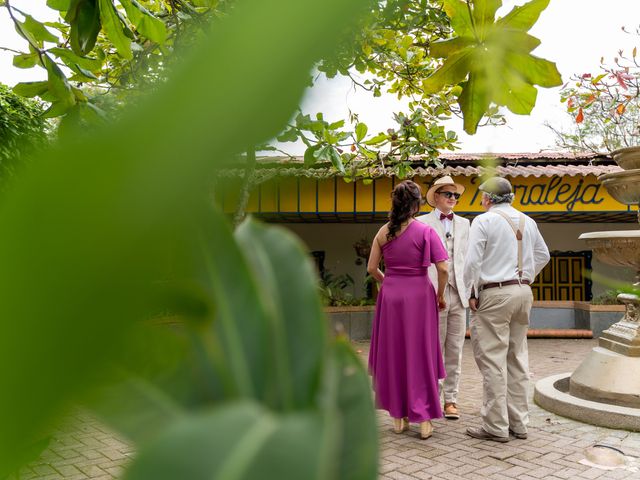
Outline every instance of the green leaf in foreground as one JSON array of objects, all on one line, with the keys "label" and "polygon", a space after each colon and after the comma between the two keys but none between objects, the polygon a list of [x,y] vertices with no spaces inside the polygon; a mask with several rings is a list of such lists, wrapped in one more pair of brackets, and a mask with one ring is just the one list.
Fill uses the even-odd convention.
[{"label": "green leaf in foreground", "polygon": [[[174,71],[174,77],[115,125],[108,125],[91,132],[78,130],[36,158],[3,198],[0,225],[10,235],[0,236],[0,387],[4,394],[0,396],[0,468],[17,458],[17,448],[28,443],[97,380],[106,365],[122,356],[122,346],[133,325],[157,313],[167,300],[159,297],[160,283],[166,277],[169,258],[185,256],[184,245],[194,246],[193,238],[202,238],[200,227],[211,219],[207,212],[211,176],[216,167],[246,149],[246,145],[264,143],[284,127],[301,98],[314,63],[329,52],[354,17],[362,12],[364,2],[331,0],[320,3],[309,0],[246,0],[235,6],[231,15],[194,47],[194,51]],[[62,81],[52,86],[64,97],[75,96]],[[89,45],[91,36],[78,35],[77,44]],[[215,250],[211,255],[224,256],[226,251]],[[252,62],[238,62],[239,58],[251,58]],[[256,79],[255,71],[266,72]],[[227,431],[216,431],[223,438]]]},{"label": "green leaf in foreground", "polygon": [[532,0],[521,6],[516,6],[505,17],[495,20],[496,11],[503,3],[499,0],[481,0],[470,2],[459,0],[444,0],[444,8],[451,21],[455,36],[451,39],[433,43],[431,50],[432,56],[445,58],[442,66],[423,82],[424,92],[431,94],[440,91],[448,85],[459,85],[463,87],[458,99],[464,119],[464,130],[472,135],[492,104],[506,106],[514,113],[529,114],[535,104],[537,92],[534,86],[551,87],[561,85],[562,81],[555,64],[530,54],[540,43],[538,39],[526,33],[535,23],[550,0]]},{"label": "green leaf in foreground", "polygon": [[223,480],[312,479],[329,479],[324,469],[333,462],[331,455],[332,449],[326,445],[324,438],[326,428],[320,414],[313,412],[285,415],[277,415],[270,413],[256,404],[247,402],[200,413],[175,424],[148,447],[139,452],[130,469],[125,476],[125,480],[205,480],[218,479]]},{"label": "green leaf in foreground", "polygon": [[338,339],[332,347],[332,353],[335,359],[334,367],[337,378],[338,391],[336,403],[342,419],[341,425],[342,445],[340,456],[338,478],[345,480],[368,480],[376,478],[378,462],[377,427],[374,407],[370,390],[370,382],[361,359],[357,357],[348,341],[344,339]]},{"label": "green leaf in foreground", "polygon": [[299,240],[283,229],[265,226],[250,220],[243,223],[237,230],[236,237],[244,252],[259,284],[263,286],[260,296],[270,312],[271,326],[270,349],[274,358],[276,372],[273,389],[287,395],[279,400],[279,406],[287,408],[307,408],[315,404],[322,370],[322,358],[327,342],[327,332],[326,321],[317,292],[317,274]]}]

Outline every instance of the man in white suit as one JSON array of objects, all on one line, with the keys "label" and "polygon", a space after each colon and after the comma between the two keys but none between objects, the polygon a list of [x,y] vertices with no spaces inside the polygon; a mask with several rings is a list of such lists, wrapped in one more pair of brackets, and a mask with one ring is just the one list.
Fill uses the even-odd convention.
[{"label": "man in white suit", "polygon": [[[457,404],[457,398],[461,368],[462,353],[466,328],[466,311],[468,303],[463,276],[463,271],[467,249],[470,224],[468,220],[453,213],[453,209],[464,190],[463,186],[454,182],[450,176],[445,176],[436,180],[428,190],[426,196],[427,203],[434,208],[430,213],[416,218],[434,228],[440,237],[449,255],[449,277],[445,292],[446,308],[439,312],[440,343],[444,358],[446,378],[441,384],[444,396],[444,416],[448,419],[458,419],[460,415]],[[429,268],[429,274],[432,282],[437,282],[435,268]]]}]

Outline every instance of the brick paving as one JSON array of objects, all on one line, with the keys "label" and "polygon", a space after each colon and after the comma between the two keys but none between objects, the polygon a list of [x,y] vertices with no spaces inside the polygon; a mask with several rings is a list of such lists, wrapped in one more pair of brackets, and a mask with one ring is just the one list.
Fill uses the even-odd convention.
[{"label": "brick paving", "polygon": [[10,480],[28,480],[32,479],[47,480],[83,480],[87,479],[102,480],[120,478],[123,466],[133,454],[133,448],[88,413],[81,411],[77,411],[69,416],[62,426],[53,432],[53,437],[48,447],[43,453],[39,460],[21,470],[18,478],[12,476]]},{"label": "brick paving", "polygon": [[[597,443],[609,445],[621,449],[627,456],[640,457],[640,433],[597,427],[560,417],[539,408],[532,401],[528,440],[512,440],[505,444],[474,439],[465,434],[467,427],[480,425],[479,415],[482,399],[482,380],[473,358],[470,342],[466,340],[464,348],[462,373],[458,401],[462,413],[460,420],[434,420],[434,435],[425,441],[418,439],[418,425],[411,425],[411,431],[399,435],[392,433],[392,423],[386,412],[377,411],[381,444],[381,461],[380,478],[397,480],[502,479],[640,479],[640,472],[621,470],[602,470],[577,463],[584,458],[585,449]],[[534,381],[555,374],[573,371],[596,344],[598,340],[544,339],[529,339],[532,399]],[[370,344],[359,342],[354,345],[365,358]]]},{"label": "brick paving", "polygon": [[[640,479],[640,473],[623,470],[608,471],[579,464],[586,448],[599,442],[619,448],[629,456],[640,457],[640,433],[596,427],[557,416],[540,409],[532,401],[529,434],[528,440],[511,440],[507,445],[473,439],[465,434],[467,426],[478,426],[482,394],[481,379],[473,359],[468,339],[465,344],[459,399],[462,419],[455,421],[439,420],[434,422],[435,430],[433,436],[425,441],[419,440],[416,425],[412,425],[412,431],[397,435],[392,432],[392,424],[386,412],[378,412],[381,452],[380,478],[397,480],[514,479],[530,480],[545,479]],[[86,412],[77,412],[56,432],[49,447],[38,460],[20,472],[20,479],[110,480],[119,477],[123,466],[134,453],[130,446]],[[596,344],[596,340],[542,339],[531,339],[529,343],[532,384],[538,379],[554,374],[572,371]],[[354,346],[365,359],[369,346],[368,342],[355,342]]]}]

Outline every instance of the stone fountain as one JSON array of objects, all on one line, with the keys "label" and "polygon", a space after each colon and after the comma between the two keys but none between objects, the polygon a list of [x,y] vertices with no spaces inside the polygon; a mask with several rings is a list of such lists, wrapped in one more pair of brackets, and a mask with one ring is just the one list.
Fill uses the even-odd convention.
[{"label": "stone fountain", "polygon": [[[602,426],[640,431],[640,296],[623,292],[616,298],[626,306],[623,318],[603,332],[596,346],[574,372],[548,377],[536,383],[534,399],[542,408],[567,417]],[[610,265],[632,267],[637,273],[634,287],[640,290],[640,229],[625,231],[594,232],[582,234],[579,238],[585,241],[599,260]],[[638,206],[638,219],[640,223],[640,147],[630,147],[613,152],[613,158],[623,171],[602,175],[599,179],[611,195],[622,204]]]}]

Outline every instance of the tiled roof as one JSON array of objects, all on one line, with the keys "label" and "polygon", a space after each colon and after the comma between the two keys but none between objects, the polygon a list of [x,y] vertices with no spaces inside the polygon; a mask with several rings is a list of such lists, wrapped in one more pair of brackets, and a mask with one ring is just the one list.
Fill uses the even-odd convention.
[{"label": "tiled roof", "polygon": [[[508,165],[506,166],[496,166],[495,171],[496,175],[513,177],[520,176],[524,177],[578,176],[594,175],[598,176],[602,174],[623,171],[618,165],[534,165],[512,166]],[[447,166],[440,169],[433,167],[422,168],[424,167],[414,168],[414,172],[420,176],[453,175],[475,176],[484,174],[488,170],[484,167],[469,166],[465,167],[460,166],[452,167]]]},{"label": "tiled roof", "polygon": [[[434,177],[443,175],[462,176],[477,176],[485,174],[488,168],[478,165],[481,160],[496,159],[497,165],[493,174],[511,177],[537,177],[598,175],[622,171],[607,154],[560,152],[550,151],[533,153],[505,153],[495,154],[473,153],[442,153],[439,158],[444,167],[440,168],[433,166],[420,166],[424,158],[417,157],[413,159],[413,168],[408,172],[407,177],[422,176]],[[303,168],[303,157],[260,157],[254,174],[254,181],[262,182],[274,177],[326,178],[335,176],[336,172],[326,164],[317,164],[312,168]],[[375,166],[367,169],[367,176],[373,178],[393,176],[392,170]],[[244,175],[244,170],[239,168],[229,168],[219,171],[222,177],[239,177]]]},{"label": "tiled roof", "polygon": [[476,161],[491,158],[510,161],[511,160],[563,160],[568,161],[602,159],[608,159],[609,155],[605,153],[600,154],[591,152],[576,152],[578,153],[563,151],[544,151],[540,152],[510,153],[472,153],[450,152],[440,153],[440,160],[461,161]]},{"label": "tiled roof", "polygon": [[[594,162],[614,163],[608,153],[547,151],[545,152],[501,153],[473,153],[451,152],[441,152],[439,156],[439,160],[444,163],[453,162],[476,162],[489,159],[496,159],[500,163],[525,163],[529,162],[538,163],[548,163],[571,162],[588,164]],[[302,157],[263,156],[258,158],[258,164],[274,165],[276,164],[293,165],[302,165],[304,162]],[[422,156],[415,156],[410,159],[415,162],[421,162],[426,158]]]},{"label": "tiled roof", "polygon": [[[577,176],[598,175],[622,171],[618,165],[576,165],[548,164],[546,165],[515,165],[497,166],[492,174],[511,177],[528,177]],[[319,168],[307,169],[296,167],[288,167],[284,165],[280,167],[274,167],[270,168],[260,167],[254,172],[255,180],[262,181],[275,177],[327,178],[335,176],[335,171],[327,168]],[[406,176],[410,178],[416,176],[427,176],[432,177],[444,175],[459,176],[479,176],[487,173],[487,167],[477,166],[445,166],[441,168],[431,167],[415,167]],[[369,169],[368,174],[371,178],[394,176],[392,171],[377,167]],[[241,177],[244,173],[243,169],[226,169],[219,172],[222,177]]]}]

